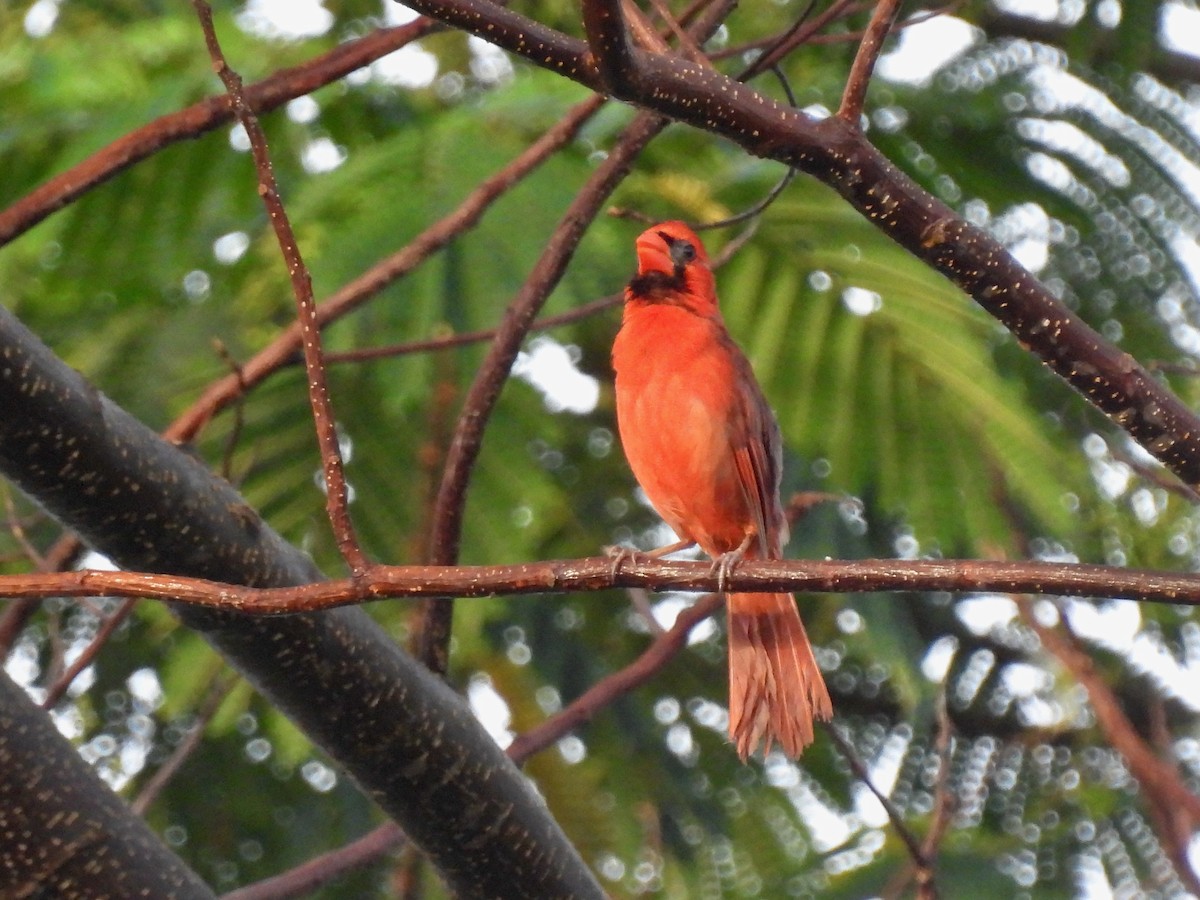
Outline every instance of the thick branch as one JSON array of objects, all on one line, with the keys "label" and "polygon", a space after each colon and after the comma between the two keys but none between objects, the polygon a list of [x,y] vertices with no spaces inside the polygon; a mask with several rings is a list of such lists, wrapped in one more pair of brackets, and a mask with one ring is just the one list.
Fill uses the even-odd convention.
[{"label": "thick branch", "polygon": [[[636,70],[622,81],[639,89],[628,98],[640,106],[727,138],[754,155],[779,161],[813,175],[835,189],[883,232],[961,287],[1044,362],[1189,485],[1200,486],[1200,419],[1128,354],[1113,346],[1062,304],[991,235],[967,222],[897,169],[851,124],[836,116],[821,120],[782,106],[721,74],[673,56],[650,54],[631,47],[630,55]],[[411,7],[467,31],[592,88],[602,90],[606,87],[587,45],[484,0],[411,0]]]},{"label": "thick branch", "polygon": [[[596,881],[523,777],[505,757],[460,698],[403,651],[360,609],[266,620],[241,617],[228,608],[203,610],[176,604],[174,608],[186,624],[200,631],[265,695],[353,776],[431,859],[454,891],[464,895],[523,898],[603,896]],[[167,443],[102,396],[0,307],[0,468],[52,515],[122,566],[261,585],[296,585],[321,578],[310,560],[275,534],[229,485],[212,475],[197,459]],[[23,777],[8,767],[8,777]]]},{"label": "thick branch", "polygon": [[173,897],[182,900],[211,900],[213,893],[156,835],[107,787],[20,687],[0,670],[0,799],[0,896],[11,898],[58,897]]}]

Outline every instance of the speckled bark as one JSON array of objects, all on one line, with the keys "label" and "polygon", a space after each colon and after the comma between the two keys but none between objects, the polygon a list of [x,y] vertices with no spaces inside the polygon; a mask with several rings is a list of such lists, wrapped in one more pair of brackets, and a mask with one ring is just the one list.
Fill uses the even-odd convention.
[{"label": "speckled bark", "polygon": [[[458,696],[395,645],[360,609],[261,620],[181,606],[176,611],[186,624],[202,632],[247,677],[353,777],[431,858],[449,885],[463,897],[603,897],[598,884],[521,774],[494,744]],[[124,567],[191,575],[236,583],[285,586],[320,578],[309,560],[272,531],[227,483],[185,452],[166,443],[104,397],[40,343],[6,310],[0,309],[0,470],[58,519]],[[0,779],[26,777],[3,766]]]},{"label": "speckled bark", "polygon": [[125,804],[100,781],[71,745],[63,739],[44,712],[32,703],[22,689],[0,672],[0,898],[41,897],[62,900],[148,898],[188,900],[215,897],[202,880],[177,858],[140,819],[130,814]]}]

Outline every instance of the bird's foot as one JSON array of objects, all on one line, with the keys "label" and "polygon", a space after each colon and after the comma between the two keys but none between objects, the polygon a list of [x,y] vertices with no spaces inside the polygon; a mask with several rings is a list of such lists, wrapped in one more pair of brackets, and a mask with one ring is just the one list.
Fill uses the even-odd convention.
[{"label": "bird's foot", "polygon": [[622,545],[603,546],[603,553],[610,558],[610,578],[615,580],[623,564],[627,562],[634,563],[644,554],[634,548]]},{"label": "bird's foot", "polygon": [[725,584],[736,568],[744,558],[754,536],[748,533],[742,543],[736,548],[721,554],[714,559],[710,571],[710,576],[717,577],[718,592],[725,593]]},{"label": "bird's foot", "polygon": [[622,545],[605,546],[602,551],[611,559],[610,576],[615,579],[622,565],[627,562],[636,564],[640,560],[654,560],[678,551],[686,549],[694,545],[695,541],[682,540],[675,543],[648,551],[641,551],[634,548]]}]

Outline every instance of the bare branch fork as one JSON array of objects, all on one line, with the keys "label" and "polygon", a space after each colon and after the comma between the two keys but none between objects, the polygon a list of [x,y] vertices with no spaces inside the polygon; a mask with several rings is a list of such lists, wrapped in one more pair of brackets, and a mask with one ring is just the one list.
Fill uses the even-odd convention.
[{"label": "bare branch fork", "polygon": [[990,234],[971,224],[919,186],[884,157],[854,125],[839,115],[817,120],[800,111],[789,109],[712,69],[670,54],[648,53],[631,45],[623,28],[620,7],[614,0],[589,0],[583,7],[589,42],[574,39],[486,0],[409,0],[412,7],[447,24],[476,35],[534,63],[587,86],[728,139],[753,155],[776,160],[810,174],[834,188],[880,230],[958,285],[1012,332],[1018,340],[1186,483],[1200,486],[1200,419],[1129,355],[1111,344],[1061,303]]},{"label": "bare branch fork", "polygon": [[[623,565],[615,575],[610,557],[594,557],[499,566],[370,566],[356,578],[318,582],[294,587],[256,588],[170,574],[89,570],[0,576],[0,595],[13,598],[108,596],[140,597],[247,614],[276,615],[322,610],[385,599],[452,596],[469,598],[536,593],[552,594],[634,587],[662,590],[717,591],[718,585],[707,562],[649,560]],[[745,561],[725,582],[727,590],[814,593],[894,592],[1019,593],[1112,598],[1200,606],[1200,574],[1154,572],[1088,564],[962,560],[864,560],[813,560]]]}]

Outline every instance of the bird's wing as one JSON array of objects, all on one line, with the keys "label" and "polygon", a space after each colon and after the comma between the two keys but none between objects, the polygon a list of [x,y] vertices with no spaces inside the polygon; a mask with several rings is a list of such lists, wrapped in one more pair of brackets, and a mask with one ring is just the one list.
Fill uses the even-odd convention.
[{"label": "bird's wing", "polygon": [[736,416],[740,421],[733,433],[740,437],[734,447],[734,458],[739,484],[753,518],[758,538],[757,555],[765,559],[780,558],[782,545],[786,540],[786,522],[780,505],[779,494],[782,467],[780,430],[773,414],[754,376],[748,361],[740,351],[736,351],[738,398]]}]

